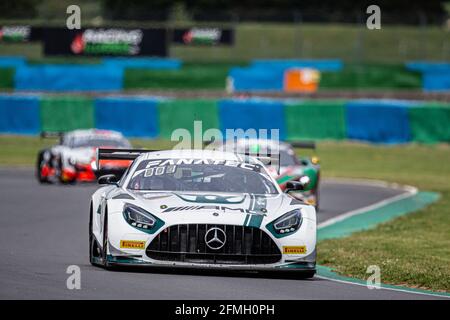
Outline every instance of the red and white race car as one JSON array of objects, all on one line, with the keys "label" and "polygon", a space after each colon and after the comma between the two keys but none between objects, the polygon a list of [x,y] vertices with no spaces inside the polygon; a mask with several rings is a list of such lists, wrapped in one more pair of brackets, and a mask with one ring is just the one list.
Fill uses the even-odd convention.
[{"label": "red and white race car", "polygon": [[[84,129],[63,133],[56,133],[60,138],[60,142],[56,145],[42,150],[38,153],[36,173],[37,178],[40,183],[48,183],[59,182],[63,183],[86,182],[96,181],[97,177],[109,173],[121,176],[128,167],[131,161],[127,160],[102,160],[100,171],[97,167],[97,148],[124,149],[129,149],[131,146],[130,142],[119,132],[107,130],[89,129]],[[42,137],[54,136],[56,134],[43,132]]]}]

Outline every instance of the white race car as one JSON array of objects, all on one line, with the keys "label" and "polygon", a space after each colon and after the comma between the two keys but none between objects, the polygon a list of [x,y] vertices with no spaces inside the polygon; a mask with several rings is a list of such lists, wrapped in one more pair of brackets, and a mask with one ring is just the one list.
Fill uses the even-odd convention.
[{"label": "white race car", "polygon": [[300,181],[289,182],[284,193],[263,164],[262,160],[248,156],[218,151],[196,150],[183,150],[159,151],[99,149],[97,159],[125,159],[134,160],[119,182],[113,174],[99,177],[99,184],[106,184],[93,194],[90,207],[89,237],[90,243],[90,263],[108,268],[117,265],[129,265],[196,268],[222,268],[242,270],[281,270],[298,272],[299,277],[306,278],[315,275],[316,253],[316,215],[315,208],[291,197],[288,192],[301,190],[304,186]]}]

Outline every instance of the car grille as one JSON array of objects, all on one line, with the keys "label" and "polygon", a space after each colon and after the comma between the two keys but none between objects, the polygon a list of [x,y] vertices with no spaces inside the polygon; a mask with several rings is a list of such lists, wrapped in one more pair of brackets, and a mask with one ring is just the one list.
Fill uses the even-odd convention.
[{"label": "car grille", "polygon": [[[146,253],[148,257],[157,260],[212,264],[268,264],[278,262],[281,258],[281,252],[268,234],[258,228],[228,225],[185,224],[168,227],[160,232],[147,248]],[[226,235],[226,240],[224,246],[216,251],[206,246],[205,235],[208,229],[217,227],[224,231]]]}]

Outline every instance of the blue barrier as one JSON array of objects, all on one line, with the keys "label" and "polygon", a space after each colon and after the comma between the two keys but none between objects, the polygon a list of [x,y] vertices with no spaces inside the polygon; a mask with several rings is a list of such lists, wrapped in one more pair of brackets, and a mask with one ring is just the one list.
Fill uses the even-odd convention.
[{"label": "blue barrier", "polygon": [[423,74],[422,83],[423,81],[423,89],[429,91],[450,90],[450,68],[448,72],[440,71],[428,71]]},{"label": "blue barrier", "polygon": [[121,90],[123,87],[123,70],[119,68],[114,68],[95,65],[39,65],[35,66],[22,66],[16,69],[15,80],[15,90],[34,90],[57,91],[102,91]]},{"label": "blue barrier", "polygon": [[26,64],[26,60],[24,57],[16,56],[0,56],[0,68],[16,68],[20,66],[24,66]]},{"label": "blue barrier", "polygon": [[233,78],[233,83],[235,91],[246,90],[283,90],[283,78],[284,76],[283,71],[277,70],[264,70],[260,68],[240,68],[232,68],[229,73],[229,76]]},{"label": "blue barrier", "polygon": [[25,134],[36,134],[40,132],[39,98],[35,96],[26,96],[0,95],[0,132],[4,133]]},{"label": "blue barrier", "polygon": [[254,129],[258,131],[260,129],[267,129],[268,138],[271,137],[270,129],[279,129],[279,135],[280,139],[285,139],[286,135],[284,111],[284,103],[277,101],[251,99],[249,100],[221,100],[218,105],[219,111],[219,118],[221,130],[224,135],[226,134],[226,129],[241,129],[245,130],[250,129]]},{"label": "blue barrier", "polygon": [[416,62],[412,62],[406,63],[406,67],[408,70],[422,72],[430,72],[434,71],[441,72],[450,72],[450,63],[446,62],[428,62],[414,61]]},{"label": "blue barrier", "polygon": [[159,123],[157,107],[157,101],[154,99],[134,97],[135,98],[117,97],[99,98],[95,100],[95,127],[102,129],[108,129],[120,131],[126,136],[137,137],[156,137],[159,133]]},{"label": "blue barrier", "polygon": [[442,62],[411,62],[406,64],[406,68],[411,71],[422,72],[422,88],[427,91],[444,90],[450,90],[450,63]]},{"label": "blue barrier", "polygon": [[280,59],[258,59],[252,61],[251,66],[253,68],[267,68],[280,70],[284,71],[284,70],[292,68],[312,68],[316,69],[320,71],[330,71],[334,72],[339,71],[343,68],[343,63],[339,60],[335,59],[331,60],[302,60]]},{"label": "blue barrier", "polygon": [[346,104],[346,116],[347,138],[351,139],[382,143],[404,143],[411,141],[408,111],[408,107],[414,104],[413,103],[401,101],[377,100],[360,100],[358,101],[351,101]]},{"label": "blue barrier", "polygon": [[181,60],[177,59],[161,58],[135,58],[113,57],[108,58],[103,58],[102,61],[105,66],[115,67],[122,68],[129,68],[150,69],[154,69],[175,70],[180,68],[182,64]]}]

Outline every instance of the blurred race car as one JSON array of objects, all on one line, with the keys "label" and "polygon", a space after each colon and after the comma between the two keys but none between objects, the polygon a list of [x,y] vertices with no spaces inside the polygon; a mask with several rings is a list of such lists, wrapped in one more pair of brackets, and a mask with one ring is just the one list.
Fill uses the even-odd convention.
[{"label": "blurred race car", "polygon": [[120,133],[115,131],[92,129],[85,129],[62,133],[53,133],[45,132],[40,135],[46,137],[58,135],[61,141],[56,145],[42,150],[38,153],[36,173],[38,181],[42,183],[48,183],[59,182],[63,183],[84,182],[96,181],[97,177],[103,174],[111,173],[121,176],[131,162],[128,160],[105,160],[102,164],[102,169],[98,171],[96,160],[96,151],[98,147],[125,149],[130,148],[132,144]]},{"label": "blurred race car", "polygon": [[287,192],[303,189],[304,185],[298,181],[287,182],[287,189],[283,192],[258,158],[239,154],[206,150],[168,150],[164,151],[99,149],[98,159],[134,159],[133,163],[119,181],[114,175],[106,175],[99,178],[99,184],[105,184],[92,195],[89,217],[89,254],[91,263],[106,268],[119,265],[175,268],[179,267],[188,268],[251,270],[267,270],[293,272],[301,278],[312,278],[316,270],[316,213],[314,207],[292,198]]},{"label": "blurred race car", "polygon": [[315,149],[315,143],[303,141],[288,143],[267,139],[238,139],[234,141],[225,141],[225,143],[217,143],[212,147],[223,151],[243,153],[248,152],[255,155],[259,155],[279,153],[279,166],[268,166],[268,170],[276,180],[282,190],[285,190],[287,181],[301,181],[307,184],[305,189],[301,191],[290,193],[294,197],[316,207],[317,211],[319,208],[319,193],[320,171],[319,159],[315,156],[311,157],[303,157],[297,158],[294,148],[306,148]]}]

